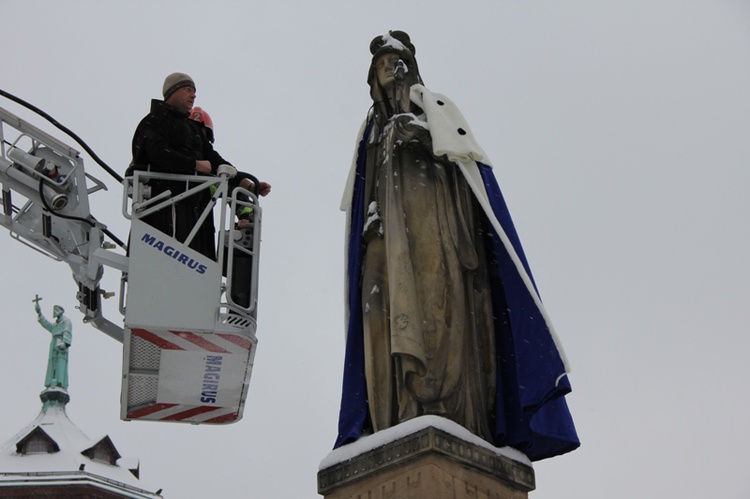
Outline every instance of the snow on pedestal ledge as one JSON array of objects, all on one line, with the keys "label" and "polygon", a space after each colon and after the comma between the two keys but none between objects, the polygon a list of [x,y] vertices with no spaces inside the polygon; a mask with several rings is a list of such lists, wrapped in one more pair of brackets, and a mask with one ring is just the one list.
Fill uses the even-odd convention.
[{"label": "snow on pedestal ledge", "polygon": [[348,461],[370,450],[376,449],[396,440],[407,436],[426,428],[431,427],[441,430],[465,441],[484,448],[497,454],[531,467],[531,461],[521,451],[508,447],[498,448],[454,422],[442,417],[431,415],[418,417],[390,428],[375,433],[371,435],[360,437],[357,441],[343,446],[330,452],[320,463],[319,470],[323,470],[340,463]]}]

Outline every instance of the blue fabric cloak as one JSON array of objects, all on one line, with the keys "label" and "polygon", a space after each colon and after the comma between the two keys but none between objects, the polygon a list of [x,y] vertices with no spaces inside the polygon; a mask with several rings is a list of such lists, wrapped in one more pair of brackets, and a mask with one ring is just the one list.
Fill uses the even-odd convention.
[{"label": "blue fabric cloak", "polygon": [[[564,395],[571,391],[563,360],[544,317],[498,235],[492,229],[490,223],[486,223],[488,237],[486,242],[490,271],[495,334],[497,376],[494,415],[494,446],[510,446],[524,452],[532,462],[575,450],[580,444]],[[368,125],[359,144],[348,232],[348,319],[342,397],[339,419],[339,432],[334,449],[357,440],[369,424],[364,352],[363,325],[361,309],[360,271],[363,257],[361,239],[364,217],[364,200],[366,141],[372,128]],[[512,220],[491,168],[481,163],[477,163],[492,210],[531,279],[531,273]]]}]

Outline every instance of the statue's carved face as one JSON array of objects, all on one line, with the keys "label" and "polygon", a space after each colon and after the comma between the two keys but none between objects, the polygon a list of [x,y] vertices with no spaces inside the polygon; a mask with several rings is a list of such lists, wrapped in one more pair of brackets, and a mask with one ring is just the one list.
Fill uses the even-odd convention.
[{"label": "statue's carved face", "polygon": [[55,317],[56,318],[61,316],[63,312],[61,308],[56,306],[54,307],[53,308],[53,317]]},{"label": "statue's carved face", "polygon": [[400,58],[399,54],[387,53],[377,58],[375,65],[377,73],[378,82],[384,89],[390,89],[393,84],[396,65]]}]

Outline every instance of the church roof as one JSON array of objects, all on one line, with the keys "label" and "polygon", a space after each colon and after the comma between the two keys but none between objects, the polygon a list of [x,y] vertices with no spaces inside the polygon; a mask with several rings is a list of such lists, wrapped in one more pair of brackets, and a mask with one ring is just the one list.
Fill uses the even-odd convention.
[{"label": "church roof", "polygon": [[68,417],[65,408],[68,399],[66,391],[59,389],[47,389],[42,394],[43,408],[35,419],[0,447],[0,489],[8,487],[83,484],[111,491],[124,497],[143,498],[160,498],[160,495],[141,489],[138,477],[139,467],[137,460],[122,458],[109,436],[105,435],[94,439],[88,438]]}]

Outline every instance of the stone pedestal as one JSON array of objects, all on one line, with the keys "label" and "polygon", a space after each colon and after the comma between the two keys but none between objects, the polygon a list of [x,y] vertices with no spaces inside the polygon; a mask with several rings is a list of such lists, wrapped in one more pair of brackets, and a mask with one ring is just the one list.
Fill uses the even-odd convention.
[{"label": "stone pedestal", "polygon": [[454,423],[434,416],[426,416],[358,440],[333,452],[322,462],[318,477],[318,493],[329,499],[527,499],[529,491],[535,488],[533,467],[524,455],[512,449],[500,449],[493,447]]}]

